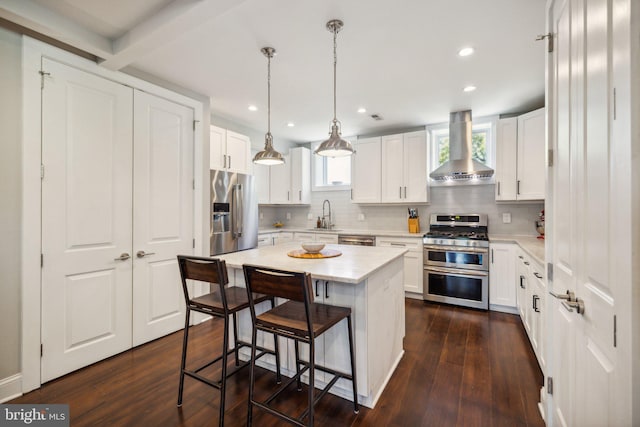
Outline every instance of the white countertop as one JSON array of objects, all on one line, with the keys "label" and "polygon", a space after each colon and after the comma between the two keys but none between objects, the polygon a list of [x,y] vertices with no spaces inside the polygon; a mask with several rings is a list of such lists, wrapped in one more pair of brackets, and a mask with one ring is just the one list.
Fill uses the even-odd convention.
[{"label": "white countertop", "polygon": [[242,264],[250,264],[290,271],[302,271],[311,273],[314,279],[328,280],[355,284],[362,281],[379,269],[396,259],[403,256],[408,249],[384,247],[373,247],[329,244],[324,247],[339,250],[343,253],[338,257],[319,259],[303,259],[288,257],[287,252],[301,248],[299,243],[292,242],[272,246],[268,246],[217,256],[215,257],[224,259],[229,268],[242,268]]},{"label": "white countertop", "polygon": [[421,239],[426,231],[418,233],[410,233],[407,231],[381,230],[361,229],[321,229],[298,228],[294,227],[282,228],[268,227],[270,228],[260,228],[258,234],[268,233],[291,232],[322,233],[331,234],[354,235],[387,236],[385,237],[408,237],[419,238]]},{"label": "white countertop", "polygon": [[535,259],[540,264],[544,266],[545,262],[545,241],[534,236],[508,235],[496,235],[490,234],[489,237],[490,242],[500,243],[498,242],[514,243],[518,244],[526,253]]}]

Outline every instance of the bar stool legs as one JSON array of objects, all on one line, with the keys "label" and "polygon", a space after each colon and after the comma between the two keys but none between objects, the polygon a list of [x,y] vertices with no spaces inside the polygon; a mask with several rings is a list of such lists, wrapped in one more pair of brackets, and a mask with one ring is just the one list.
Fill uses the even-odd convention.
[{"label": "bar stool legs", "polygon": [[359,409],[357,389],[356,370],[354,348],[353,343],[352,322],[351,315],[347,315],[347,320],[348,338],[349,342],[350,354],[351,370],[353,389],[353,393],[354,413],[359,414]]},{"label": "bar stool legs", "polygon": [[189,326],[190,320],[190,311],[187,306],[186,312],[185,329],[184,329],[181,361],[180,372],[179,389],[177,405],[178,407],[182,406],[182,402],[183,394],[186,360],[187,349],[188,337]]}]

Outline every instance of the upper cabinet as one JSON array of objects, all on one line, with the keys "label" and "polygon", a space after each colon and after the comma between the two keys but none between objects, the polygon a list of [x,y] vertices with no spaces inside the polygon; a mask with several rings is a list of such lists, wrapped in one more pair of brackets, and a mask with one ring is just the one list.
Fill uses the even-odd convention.
[{"label": "upper cabinet", "polygon": [[425,131],[407,133],[385,136],[381,139],[382,160],[381,177],[381,203],[427,203],[427,173],[426,138]]},{"label": "upper cabinet", "polygon": [[426,136],[424,131],[417,131],[408,133],[359,139],[355,145],[356,154],[352,158],[352,189],[351,200],[356,203],[427,203],[427,157]]},{"label": "upper cabinet", "polygon": [[351,200],[356,203],[380,203],[381,185],[381,137],[368,138],[358,139],[354,146],[355,152],[352,156],[351,173]]},{"label": "upper cabinet", "polygon": [[211,125],[210,128],[210,169],[223,170],[240,173],[251,174],[251,143],[249,137],[235,132]]},{"label": "upper cabinet", "polygon": [[[259,192],[258,199],[260,204],[310,204],[311,198],[310,149],[303,147],[290,148],[289,154],[285,155],[285,165],[280,165],[268,166],[268,177],[264,170],[261,170],[261,180],[268,182],[268,189],[264,182],[255,184]],[[259,170],[256,166],[255,171]]]},{"label": "upper cabinet", "polygon": [[545,200],[545,109],[542,108],[517,117],[499,120],[498,126],[495,179],[496,183],[495,196],[498,201],[531,200]]}]

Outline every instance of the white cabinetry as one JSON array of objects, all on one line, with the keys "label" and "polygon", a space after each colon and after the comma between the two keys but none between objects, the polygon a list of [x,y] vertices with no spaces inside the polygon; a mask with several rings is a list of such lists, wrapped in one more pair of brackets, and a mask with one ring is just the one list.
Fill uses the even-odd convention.
[{"label": "white cabinetry", "polygon": [[257,197],[258,204],[270,204],[270,166],[257,164],[253,164],[254,184],[255,189]]},{"label": "white cabinetry", "polygon": [[269,182],[270,204],[310,204],[311,196],[310,153],[310,149],[303,147],[290,148],[289,154],[285,156],[285,164],[270,166]]},{"label": "white cabinetry", "polygon": [[249,137],[218,127],[210,125],[210,169],[223,170],[240,173],[247,174],[251,173],[251,143]]},{"label": "white cabinetry", "polygon": [[354,146],[356,153],[352,156],[351,173],[351,200],[355,203],[379,203],[381,191],[381,137],[373,137],[371,138],[358,139]]},{"label": "white cabinetry", "polygon": [[405,248],[409,250],[403,256],[404,276],[404,289],[408,297],[414,297],[417,299],[422,299],[423,285],[423,253],[422,238],[400,237],[382,237],[378,236],[376,239],[376,245],[382,247],[388,247]]},{"label": "white cabinetry", "polygon": [[491,243],[490,247],[489,286],[489,305],[491,310],[513,313],[517,313],[516,292],[516,265],[515,256],[516,246],[509,243]]},{"label": "white cabinetry", "polygon": [[544,316],[544,312],[546,290],[546,286],[544,278],[544,270],[540,264],[533,260],[526,254],[522,251],[518,249],[517,254],[516,268],[518,277],[518,290],[517,294],[518,298],[518,311],[526,331],[543,373],[547,372],[546,371],[545,347],[546,323]]},{"label": "white cabinetry", "polygon": [[327,243],[334,244],[338,244],[338,235],[333,233],[324,233],[302,232],[295,232],[292,240],[298,242],[309,242],[314,241]]},{"label": "white cabinetry", "polygon": [[274,245],[274,241],[273,234],[271,233],[259,233],[258,236],[258,247],[268,246],[272,246]]},{"label": "white cabinetry", "polygon": [[542,108],[517,117],[499,120],[498,127],[495,181],[496,179],[495,199],[501,201],[526,200],[544,200],[545,193],[545,109]]},{"label": "white cabinetry", "polygon": [[381,203],[427,203],[427,156],[425,131],[418,131],[409,133],[385,136],[381,138],[382,161],[381,166]]},{"label": "white cabinetry", "polygon": [[288,242],[293,241],[293,237],[294,233],[289,231],[281,231],[277,233],[273,233],[273,244],[276,245]]}]

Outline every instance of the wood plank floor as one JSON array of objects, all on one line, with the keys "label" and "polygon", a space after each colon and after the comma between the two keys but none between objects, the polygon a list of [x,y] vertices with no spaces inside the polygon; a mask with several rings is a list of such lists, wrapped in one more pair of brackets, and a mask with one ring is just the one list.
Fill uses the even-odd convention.
[{"label": "wood plank floor", "polygon": [[[485,312],[412,300],[406,300],[406,320],[405,355],[374,409],[362,408],[359,414],[353,414],[351,402],[328,394],[316,407],[316,426],[544,426],[537,405],[543,378],[518,316],[492,312]],[[185,380],[184,404],[182,408],[176,408],[182,332],[177,332],[50,382],[10,403],[70,403],[71,426],[97,426],[106,425],[129,426],[189,426],[218,425],[218,391],[189,378]],[[214,320],[192,328],[189,365],[193,366],[221,348],[221,321]],[[228,381],[225,426],[241,426],[246,424],[248,372],[246,368]],[[294,387],[277,403],[285,411],[301,411],[305,404],[306,392],[297,392]],[[259,410],[254,410],[254,426],[274,426],[284,424]],[[274,374],[260,369],[257,377],[259,388],[270,389],[275,388]]]}]

